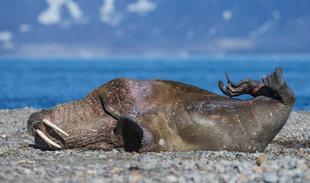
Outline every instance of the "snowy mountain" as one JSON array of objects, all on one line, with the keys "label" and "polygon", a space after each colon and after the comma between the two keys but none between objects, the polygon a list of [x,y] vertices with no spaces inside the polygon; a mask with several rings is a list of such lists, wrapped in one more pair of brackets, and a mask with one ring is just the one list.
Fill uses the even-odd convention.
[{"label": "snowy mountain", "polygon": [[94,0],[90,1],[76,0],[47,0],[43,1],[25,0],[1,0],[0,5],[0,56],[12,55],[17,56],[84,56],[88,57],[110,55],[176,55],[222,53],[310,53],[310,47],[310,0],[291,1],[287,0],[237,0],[233,1],[225,0],[181,0]]}]

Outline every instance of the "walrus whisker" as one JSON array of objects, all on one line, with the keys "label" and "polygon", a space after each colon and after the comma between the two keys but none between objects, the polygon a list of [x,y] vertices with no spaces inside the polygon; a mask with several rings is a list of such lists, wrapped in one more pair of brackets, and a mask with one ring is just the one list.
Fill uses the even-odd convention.
[{"label": "walrus whisker", "polygon": [[68,134],[54,124],[48,120],[46,119],[41,120],[45,123],[43,124],[45,124],[50,127],[56,130],[57,131],[61,132],[62,133],[67,136],[70,136]]},{"label": "walrus whisker", "polygon": [[54,142],[50,139],[40,130],[36,130],[37,134],[44,140],[51,145],[57,148],[63,148],[61,146]]}]

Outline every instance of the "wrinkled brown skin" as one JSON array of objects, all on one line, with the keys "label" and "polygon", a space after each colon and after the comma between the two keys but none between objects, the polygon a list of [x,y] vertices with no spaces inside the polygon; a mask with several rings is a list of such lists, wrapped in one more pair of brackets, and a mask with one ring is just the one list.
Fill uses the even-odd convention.
[{"label": "wrinkled brown skin", "polygon": [[[247,93],[255,97],[248,100],[235,99],[221,96],[193,86],[174,81],[158,80],[135,80],[124,78],[115,79],[102,85],[90,93],[82,100],[61,104],[49,110],[45,110],[32,114],[28,121],[28,129],[35,138],[36,145],[42,149],[57,150],[43,141],[36,133],[34,129],[40,129],[49,137],[65,149],[73,148],[80,149],[100,149],[107,150],[124,148],[127,137],[131,137],[131,132],[126,135],[116,128],[118,119],[122,120],[120,116],[126,116],[136,122],[143,131],[143,135],[135,151],[143,152],[148,151],[183,151],[206,150],[223,150],[249,152],[262,151],[281,129],[285,123],[292,109],[295,99],[294,93],[287,85],[282,77],[282,70],[277,67],[277,71],[263,78],[263,82],[248,80],[241,81],[236,89],[223,86],[222,82],[219,82],[220,89],[228,95],[232,96]],[[45,118],[49,120],[68,133],[69,137],[64,136],[39,121]],[[242,92],[238,93],[239,88]]]}]

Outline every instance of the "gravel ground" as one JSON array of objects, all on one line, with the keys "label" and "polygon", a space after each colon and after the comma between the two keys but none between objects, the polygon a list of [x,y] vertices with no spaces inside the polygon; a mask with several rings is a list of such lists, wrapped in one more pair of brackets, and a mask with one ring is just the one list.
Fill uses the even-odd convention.
[{"label": "gravel ground", "polygon": [[43,151],[34,148],[33,138],[29,135],[26,129],[26,122],[30,114],[37,110],[30,108],[22,108],[24,109],[4,110],[0,110],[0,182],[272,182],[310,182],[310,112],[306,111],[293,111],[287,123],[271,144],[269,144],[264,153],[246,153],[222,151],[212,152],[213,151],[145,153],[129,153],[115,150],[109,151],[89,151],[73,150],[51,151]]}]

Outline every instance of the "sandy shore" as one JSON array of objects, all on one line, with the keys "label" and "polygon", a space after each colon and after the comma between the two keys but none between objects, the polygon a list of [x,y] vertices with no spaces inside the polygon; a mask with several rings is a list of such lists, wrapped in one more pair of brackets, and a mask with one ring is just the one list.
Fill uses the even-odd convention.
[{"label": "sandy shore", "polygon": [[87,151],[73,150],[51,151],[43,151],[34,148],[33,138],[28,133],[26,129],[26,122],[30,114],[37,110],[30,108],[22,108],[24,109],[4,110],[0,110],[0,182],[250,182],[310,182],[310,112],[306,111],[293,111],[287,123],[281,131],[263,153],[246,153],[222,151],[213,152],[209,151],[186,152],[140,153],[142,154],[124,152],[115,150],[106,152],[104,151]]}]

